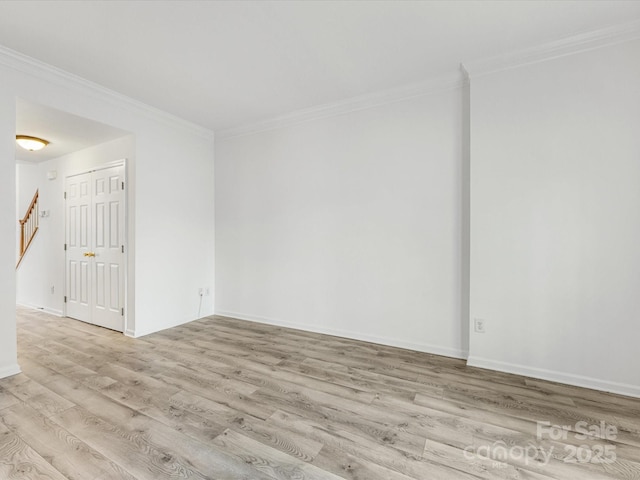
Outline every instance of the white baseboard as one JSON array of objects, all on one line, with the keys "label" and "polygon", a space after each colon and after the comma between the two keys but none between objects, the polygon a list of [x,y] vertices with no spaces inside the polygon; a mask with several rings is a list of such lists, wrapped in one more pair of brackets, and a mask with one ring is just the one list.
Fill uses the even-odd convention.
[{"label": "white baseboard", "polygon": [[[180,324],[172,325],[167,327],[163,327],[159,329],[153,329],[139,330],[129,329],[125,330],[124,335],[128,337],[137,339],[145,336],[178,326],[183,324],[181,322]],[[187,323],[189,322],[184,322]]]},{"label": "white baseboard", "polygon": [[5,366],[0,368],[0,379],[15,375],[16,375],[22,372],[18,364],[14,364],[14,365]]},{"label": "white baseboard", "polygon": [[615,382],[557,371],[537,368],[473,356],[469,356],[467,363],[470,366],[514,374],[576,386],[618,394],[633,397],[640,398],[640,386]]},{"label": "white baseboard", "polygon": [[26,303],[18,302],[17,301],[17,305],[23,307],[44,312],[55,316],[62,317],[64,316],[62,310],[53,309],[46,307],[42,307]]},{"label": "white baseboard", "polygon": [[[182,324],[172,325],[167,327],[163,327],[158,329],[148,329],[144,330],[136,329],[138,330],[133,329],[129,329],[125,330],[124,335],[131,338],[139,338],[171,328]],[[184,322],[187,323],[189,322]]]},{"label": "white baseboard", "polygon": [[316,325],[300,324],[262,317],[234,312],[222,311],[218,310],[215,315],[230,317],[237,319],[295,329],[310,332],[335,336],[389,346],[412,350],[436,355],[462,359],[467,359],[467,352],[458,349],[430,344],[412,342],[404,340],[384,337],[380,337],[362,333],[339,329],[320,327]]},{"label": "white baseboard", "polygon": [[[133,338],[138,338],[172,328],[192,322],[198,320],[199,318],[192,318],[194,319],[183,320],[165,325],[158,328],[139,329],[135,329],[127,328],[124,333],[124,335]],[[213,315],[213,313],[208,313],[200,318],[205,318],[207,316]]]}]

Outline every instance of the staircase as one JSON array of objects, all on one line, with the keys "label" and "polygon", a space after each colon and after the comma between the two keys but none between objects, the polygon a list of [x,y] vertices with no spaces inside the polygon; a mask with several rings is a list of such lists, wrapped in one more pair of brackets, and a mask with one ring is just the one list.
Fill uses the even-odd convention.
[{"label": "staircase", "polygon": [[37,189],[29,207],[23,219],[19,221],[20,225],[20,245],[19,258],[16,267],[17,270],[34,237],[38,230],[39,217],[38,198],[39,193]]}]

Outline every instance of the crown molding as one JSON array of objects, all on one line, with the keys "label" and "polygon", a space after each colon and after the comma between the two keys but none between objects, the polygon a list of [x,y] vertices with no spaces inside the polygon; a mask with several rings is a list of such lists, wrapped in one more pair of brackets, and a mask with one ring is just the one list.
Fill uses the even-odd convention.
[{"label": "crown molding", "polygon": [[507,54],[476,61],[465,62],[460,66],[468,77],[477,77],[530,64],[536,63],[625,42],[640,39],[640,19],[630,22],[616,25],[592,31],[580,33],[534,47],[513,52]]},{"label": "crown molding", "polygon": [[161,122],[169,126],[185,129],[205,138],[213,139],[214,135],[212,131],[203,127],[114,91],[81,77],[28,56],[21,53],[0,45],[0,65],[4,66],[39,79],[65,87],[79,90],[88,95],[116,106]]},{"label": "crown molding", "polygon": [[436,77],[424,82],[415,83],[346,99],[338,102],[320,105],[291,112],[287,114],[237,127],[215,131],[216,139],[226,139],[254,134],[266,131],[287,127],[319,119],[337,116],[409,99],[460,88],[464,85],[465,80],[460,70]]}]

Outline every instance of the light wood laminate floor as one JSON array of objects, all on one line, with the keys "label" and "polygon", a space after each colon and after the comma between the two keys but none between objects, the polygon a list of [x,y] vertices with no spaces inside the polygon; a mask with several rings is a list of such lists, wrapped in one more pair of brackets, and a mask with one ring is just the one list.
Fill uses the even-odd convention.
[{"label": "light wood laminate floor", "polygon": [[71,319],[53,317],[40,311],[18,310],[19,361],[24,373],[0,381],[0,479],[69,479],[86,480],[191,478],[198,479],[420,479],[640,479],[640,400],[516,376],[467,367],[463,361],[344,339],[213,316],[137,340]]}]

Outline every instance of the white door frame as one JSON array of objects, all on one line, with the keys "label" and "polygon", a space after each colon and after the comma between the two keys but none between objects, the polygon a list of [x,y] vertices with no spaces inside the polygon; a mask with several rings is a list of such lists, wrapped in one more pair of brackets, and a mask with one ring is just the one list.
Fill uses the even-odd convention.
[{"label": "white door frame", "polygon": [[[123,261],[124,263],[124,290],[123,307],[124,311],[123,320],[123,335],[128,330],[128,294],[129,276],[128,259],[129,255],[128,244],[129,231],[128,220],[128,199],[129,185],[127,171],[127,159],[123,158],[112,162],[109,162],[71,174],[65,176],[65,190],[67,179],[76,176],[120,166],[124,167],[123,177],[125,186],[124,191],[124,231],[123,244],[125,253]],[[66,299],[68,295],[67,288],[67,252],[65,243],[65,249],[63,275],[64,292],[65,300],[63,304],[63,316],[67,318],[67,304]],[[68,223],[66,203],[65,201],[64,216],[64,220],[65,242],[66,240]]]}]

